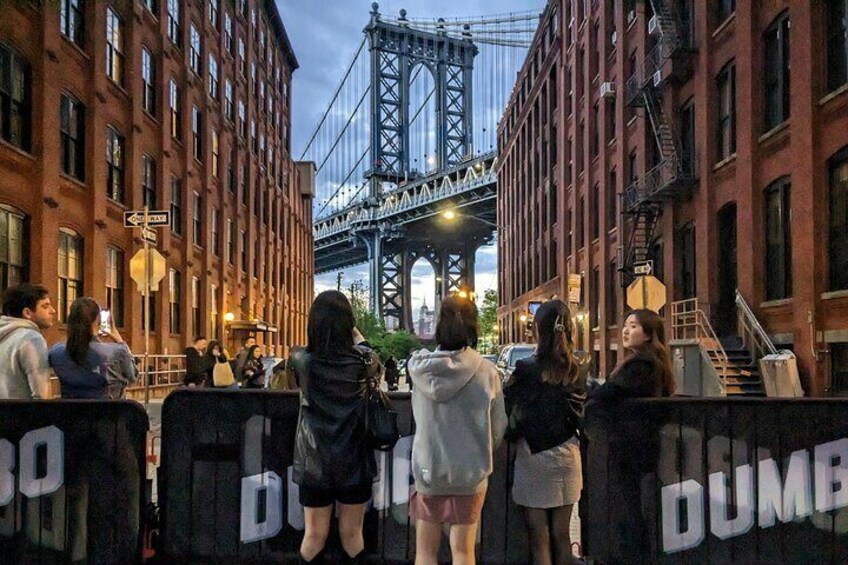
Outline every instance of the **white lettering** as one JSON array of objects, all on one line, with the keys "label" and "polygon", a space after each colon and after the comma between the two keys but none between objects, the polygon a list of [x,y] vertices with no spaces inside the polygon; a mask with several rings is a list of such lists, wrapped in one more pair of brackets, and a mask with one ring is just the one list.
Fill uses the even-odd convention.
[{"label": "white lettering", "polygon": [[[50,426],[28,432],[24,435],[19,444],[20,452],[20,464],[19,489],[22,494],[29,498],[50,494],[58,490],[64,483],[64,449],[63,432],[55,426]],[[36,476],[36,452],[39,446],[44,446],[46,450],[46,475],[40,478]]]},{"label": "white lettering", "polygon": [[754,496],[754,488],[752,466],[747,464],[736,467],[735,472],[735,486],[737,515],[734,519],[729,519],[729,489],[727,483],[728,476],[723,472],[710,473],[709,480],[710,512],[711,532],[720,539],[724,539],[743,534],[751,529],[754,525],[755,511],[753,500]]},{"label": "white lettering", "polygon": [[817,512],[825,512],[843,507],[848,506],[848,439],[845,438],[815,446],[815,493],[816,503],[815,508]]},{"label": "white lettering", "polygon": [[[666,553],[678,552],[698,546],[703,540],[705,535],[703,501],[703,487],[697,482],[691,479],[680,483],[663,487],[661,491],[663,524],[663,548]],[[678,509],[681,500],[685,500],[686,504],[685,514],[688,524],[686,531],[681,531],[682,523],[682,516]]]},{"label": "white lettering", "polygon": [[[244,477],[241,482],[241,509],[240,538],[242,543],[249,543],[276,536],[282,529],[282,517],[281,513],[282,501],[282,482],[279,476],[271,470],[260,474]],[[264,500],[265,514],[264,520],[260,521],[259,509]]]},{"label": "white lettering", "polygon": [[4,439],[0,439],[0,506],[5,506],[11,502],[14,498],[15,484],[15,478],[13,472],[15,465],[15,453],[14,446],[8,441]]},{"label": "white lettering", "polygon": [[772,459],[766,459],[759,462],[758,467],[758,522],[760,528],[772,527],[777,519],[784,523],[792,521],[797,517],[806,517],[811,515],[813,510],[811,490],[809,453],[805,450],[799,450],[790,454],[785,483],[783,483],[776,461]]}]

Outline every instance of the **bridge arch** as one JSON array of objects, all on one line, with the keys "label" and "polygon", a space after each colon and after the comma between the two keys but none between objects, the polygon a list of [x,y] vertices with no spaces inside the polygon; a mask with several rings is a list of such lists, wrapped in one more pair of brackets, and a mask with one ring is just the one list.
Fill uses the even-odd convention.
[{"label": "bridge arch", "polygon": [[440,167],[437,149],[438,90],[437,85],[437,73],[431,63],[425,60],[417,60],[412,63],[409,71],[408,100],[407,111],[409,119],[408,150],[408,160],[410,173],[424,175]]}]

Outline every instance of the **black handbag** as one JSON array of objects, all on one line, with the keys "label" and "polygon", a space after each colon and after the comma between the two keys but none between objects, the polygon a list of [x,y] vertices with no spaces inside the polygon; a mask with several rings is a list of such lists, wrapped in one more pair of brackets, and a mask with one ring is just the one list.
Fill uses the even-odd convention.
[{"label": "black handbag", "polygon": [[379,386],[379,375],[372,369],[374,365],[370,352],[361,352],[365,364],[367,388],[366,407],[366,428],[367,440],[369,447],[382,451],[392,451],[400,436],[398,424],[398,414],[393,408],[391,401],[388,396]]}]

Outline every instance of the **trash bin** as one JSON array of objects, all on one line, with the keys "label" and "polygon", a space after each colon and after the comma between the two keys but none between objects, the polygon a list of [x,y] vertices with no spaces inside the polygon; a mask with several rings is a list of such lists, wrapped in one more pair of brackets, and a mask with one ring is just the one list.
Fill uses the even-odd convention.
[{"label": "trash bin", "polygon": [[764,388],[768,397],[804,397],[804,392],[800,384],[796,358],[793,352],[786,350],[781,350],[774,354],[764,356],[759,362]]}]

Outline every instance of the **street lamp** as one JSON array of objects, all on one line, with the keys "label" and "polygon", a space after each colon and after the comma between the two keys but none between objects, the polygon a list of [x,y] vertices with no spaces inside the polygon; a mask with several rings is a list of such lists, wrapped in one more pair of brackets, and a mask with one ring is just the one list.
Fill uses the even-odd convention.
[{"label": "street lamp", "polygon": [[459,216],[466,218],[472,219],[480,222],[495,229],[498,228],[497,224],[479,217],[458,212],[453,209],[448,209],[441,213],[442,217],[447,220],[452,220]]},{"label": "street lamp", "polygon": [[232,312],[229,312],[225,313],[224,318],[223,318],[225,322],[230,323],[234,321],[235,319],[235,314]]}]

